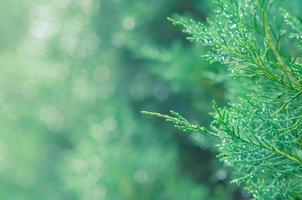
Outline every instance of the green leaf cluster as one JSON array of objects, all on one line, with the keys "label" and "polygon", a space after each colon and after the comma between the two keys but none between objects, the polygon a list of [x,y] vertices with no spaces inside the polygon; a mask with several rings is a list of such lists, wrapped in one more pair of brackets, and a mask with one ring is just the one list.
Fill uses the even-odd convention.
[{"label": "green leaf cluster", "polygon": [[215,0],[216,9],[213,16],[208,19],[205,24],[186,17],[175,17],[170,20],[176,25],[180,25],[190,40],[207,48],[208,52],[205,56],[209,61],[222,63],[228,67],[230,76],[228,80],[230,104],[222,109],[214,102],[213,122],[210,130],[191,124],[178,114],[171,112],[172,116],[150,113],[145,113],[165,119],[184,131],[198,132],[211,134],[220,138],[222,142],[217,145],[220,152],[218,156],[225,164],[233,167],[238,172],[233,182],[244,185],[247,191],[252,194],[253,199],[265,200],[272,199],[302,199],[302,140],[301,136],[302,124],[302,108],[301,104],[302,84],[302,75],[301,44],[302,26],[300,8],[301,10],[301,1],[286,2],[274,0]]}]

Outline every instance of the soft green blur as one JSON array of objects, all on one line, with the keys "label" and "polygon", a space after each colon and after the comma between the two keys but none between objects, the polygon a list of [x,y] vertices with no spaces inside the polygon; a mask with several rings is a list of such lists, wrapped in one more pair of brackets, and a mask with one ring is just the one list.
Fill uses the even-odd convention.
[{"label": "soft green blur", "polygon": [[0,5],[1,16],[0,21],[0,161],[0,199],[19,200],[65,200],[70,199],[95,200],[154,200],[215,199],[219,200],[243,198],[240,190],[231,185],[227,185],[228,173],[215,159],[215,139],[196,135],[192,138],[179,132],[163,122],[140,115],[141,110],[167,112],[171,109],[178,111],[192,120],[207,126],[210,120],[208,114],[211,110],[210,103],[213,98],[224,103],[224,81],[221,77],[225,71],[221,66],[211,65],[201,58],[201,50],[187,42],[179,30],[165,19],[176,14],[190,15],[203,21],[211,12],[211,1],[193,0],[45,0],[20,1],[16,0],[1,0]]}]

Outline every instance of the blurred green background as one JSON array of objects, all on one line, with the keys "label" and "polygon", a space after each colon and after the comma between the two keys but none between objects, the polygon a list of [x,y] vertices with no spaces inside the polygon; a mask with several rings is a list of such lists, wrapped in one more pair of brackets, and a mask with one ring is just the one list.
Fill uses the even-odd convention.
[{"label": "blurred green background", "polygon": [[220,200],[249,199],[236,185],[228,184],[231,175],[228,169],[215,159],[215,139],[196,134],[190,135],[181,133],[163,121],[140,115],[141,109],[166,113],[171,109],[181,113],[193,122],[197,122],[209,127],[212,98],[223,104],[225,88],[224,77],[225,69],[217,64],[210,64],[200,57],[205,49],[191,45],[177,27],[172,26],[167,17],[178,15],[185,15],[203,21],[211,14],[212,5],[210,0],[54,0],[10,1],[2,0],[0,4],[1,15],[0,22],[0,155],[0,199],[19,200],[78,200],[156,200],[201,200],[215,199]]}]

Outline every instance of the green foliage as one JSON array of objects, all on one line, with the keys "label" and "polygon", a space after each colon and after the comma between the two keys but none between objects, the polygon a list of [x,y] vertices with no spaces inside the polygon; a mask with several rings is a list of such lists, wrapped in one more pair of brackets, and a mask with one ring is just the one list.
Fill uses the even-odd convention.
[{"label": "green foliage", "polygon": [[[89,1],[60,0],[50,1],[41,0],[22,3],[15,1],[4,1],[0,3],[0,8],[3,15],[0,21],[3,30],[0,35],[1,92],[0,135],[0,199],[22,200],[49,199],[86,199],[131,199],[221,199],[228,200],[241,194],[234,195],[234,188],[224,184],[227,174],[220,165],[213,161],[212,149],[208,148],[209,142],[200,143],[198,147],[187,138],[175,137],[174,130],[162,126],[158,123],[146,124],[137,111],[161,105],[166,108],[176,103],[176,107],[191,111],[190,118],[202,110],[202,123],[207,124],[208,118],[206,114],[210,108],[207,102],[212,95],[223,100],[223,79],[217,80],[216,74],[223,74],[225,70],[208,64],[204,60],[200,60],[199,48],[189,45],[181,39],[178,32],[166,21],[166,17],[177,11],[187,12],[200,12],[208,7],[205,1],[188,0],[159,0],[149,1],[135,0]],[[198,73],[200,65],[207,70],[203,73]],[[196,153],[209,155],[197,159]],[[205,164],[199,161],[208,159],[210,164]],[[190,124],[181,118],[182,125]],[[200,87],[191,87],[197,83]],[[201,99],[197,103],[193,99]],[[191,129],[198,127],[190,125]],[[164,130],[159,133],[158,128]],[[189,141],[184,144],[183,139]]]},{"label": "green foliage", "polygon": [[174,24],[182,26],[184,32],[189,35],[189,39],[196,43],[200,43],[208,48],[208,52],[205,56],[210,62],[219,62],[228,66],[230,70],[230,74],[238,79],[229,79],[228,85],[238,91],[229,90],[229,98],[231,102],[226,108],[219,108],[214,102],[214,108],[212,129],[208,131],[201,127],[192,125],[178,114],[172,113],[172,116],[150,113],[145,113],[154,116],[163,118],[173,123],[183,131],[204,132],[220,137],[221,142],[218,146],[219,150],[219,157],[227,165],[233,166],[238,172],[237,178],[232,181],[241,184],[252,194],[254,199],[302,199],[302,162],[301,149],[302,145],[301,134],[302,119],[301,114],[302,76],[301,49],[301,24],[299,9],[302,1],[291,1],[290,5],[282,1],[264,0],[251,1],[247,0],[215,0],[216,8],[213,16],[208,19],[207,23],[200,23],[188,18],[178,18],[171,19]]},{"label": "green foliage", "polygon": [[144,111],[142,111],[142,114],[150,115],[151,116],[165,119],[168,122],[170,122],[174,124],[174,126],[182,131],[187,132],[198,132],[196,133],[204,132],[206,129],[197,125],[192,124],[190,123],[183,117],[178,113],[170,110],[171,116],[152,112]]}]

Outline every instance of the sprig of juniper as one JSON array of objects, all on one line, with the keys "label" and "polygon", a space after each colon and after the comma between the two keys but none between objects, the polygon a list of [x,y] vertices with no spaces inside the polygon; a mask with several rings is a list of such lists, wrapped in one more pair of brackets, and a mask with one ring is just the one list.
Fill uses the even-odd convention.
[{"label": "sprig of juniper", "polygon": [[[235,167],[240,172],[240,176],[232,182],[243,184],[248,191],[253,194],[254,199],[302,199],[302,108],[301,104],[302,84],[302,65],[299,50],[301,46],[302,23],[300,19],[288,13],[295,13],[287,10],[281,1],[267,0],[216,0],[215,16],[209,19],[206,25],[187,18],[170,19],[174,24],[182,26],[184,31],[193,42],[200,43],[207,47],[210,51],[205,56],[209,61],[222,63],[230,67],[231,74],[239,81],[249,82],[248,88],[246,83],[236,87],[240,90],[244,91],[240,97],[231,97],[232,103],[226,108],[220,108],[214,103],[213,123],[210,131],[197,125],[192,125],[177,113],[171,112],[172,116],[146,112],[143,113],[165,119],[184,131],[200,132],[212,134],[220,137],[222,142],[218,146],[221,153],[217,156],[227,164]],[[292,49],[290,54],[283,50]]]},{"label": "sprig of juniper", "polygon": [[170,112],[171,116],[153,112],[145,111],[141,111],[142,114],[149,115],[155,117],[164,119],[165,121],[173,123],[175,127],[184,132],[186,132],[193,133],[191,132],[199,133],[206,132],[207,130],[207,129],[198,125],[194,124],[191,123],[178,113],[174,111],[171,110]]}]

